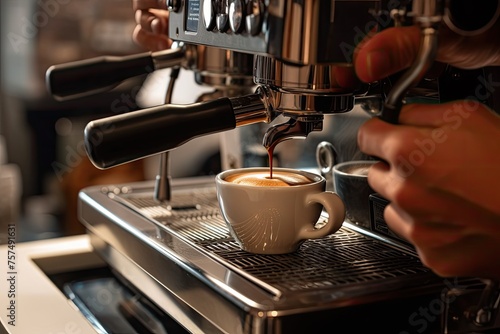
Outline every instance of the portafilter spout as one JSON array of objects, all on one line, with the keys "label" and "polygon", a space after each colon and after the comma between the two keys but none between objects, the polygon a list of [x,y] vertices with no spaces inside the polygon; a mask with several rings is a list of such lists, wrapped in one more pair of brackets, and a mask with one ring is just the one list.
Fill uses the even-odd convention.
[{"label": "portafilter spout", "polygon": [[354,94],[364,92],[367,88],[357,79],[352,65],[347,63],[331,63],[308,65],[290,64],[271,57],[259,55],[255,57],[254,76],[255,82],[272,88],[270,96],[273,100],[273,105],[280,114],[290,119],[286,122],[270,127],[264,135],[263,144],[268,150],[273,148],[281,142],[289,139],[306,138],[311,131],[322,131],[324,115],[335,113],[343,113],[352,110],[354,103]]},{"label": "portafilter spout", "polygon": [[271,150],[281,142],[291,139],[305,139],[310,132],[315,131],[321,131],[323,128],[323,114],[315,114],[296,118],[290,118],[287,122],[270,127],[266,132],[263,139],[263,145],[266,149]]}]

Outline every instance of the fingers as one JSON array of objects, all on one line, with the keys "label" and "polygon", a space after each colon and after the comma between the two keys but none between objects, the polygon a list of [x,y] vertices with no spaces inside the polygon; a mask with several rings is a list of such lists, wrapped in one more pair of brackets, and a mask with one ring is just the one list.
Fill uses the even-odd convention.
[{"label": "fingers", "polygon": [[161,34],[168,35],[168,12],[151,9],[152,10],[137,10],[135,13],[135,18],[136,24],[141,26],[145,31],[157,34]]},{"label": "fingers", "polygon": [[399,121],[402,124],[416,126],[435,128],[442,127],[447,127],[456,129],[465,122],[473,122],[480,121],[484,117],[488,118],[492,120],[496,115],[486,105],[474,100],[470,99],[456,101],[440,104],[410,104],[403,107],[400,114]]},{"label": "fingers", "polygon": [[143,29],[137,25],[133,33],[133,38],[134,42],[146,49],[150,51],[159,51],[164,50],[170,48],[172,41],[167,37],[163,35],[160,35],[149,33]]},{"label": "fingers", "polygon": [[168,37],[168,12],[164,10],[159,10],[151,9],[149,10],[137,10],[135,14],[135,18],[137,25],[133,34],[133,40],[139,45],[150,51],[158,51],[167,49],[171,46],[172,42]]},{"label": "fingers", "polygon": [[468,132],[464,129],[472,127],[481,128],[491,133],[495,133],[492,129],[498,122],[500,118],[485,106],[475,101],[456,101],[440,105],[416,104],[411,104],[403,107],[401,111],[398,125],[393,125],[376,118],[370,119],[361,126],[358,132],[358,143],[360,150],[369,155],[378,157],[388,162],[393,167],[398,163],[400,167],[404,167],[404,162],[409,159],[417,161],[422,152],[427,157],[434,153],[437,148],[444,147],[444,142],[450,145],[459,145],[461,143],[449,142],[450,138],[460,136],[464,141]]},{"label": "fingers", "polygon": [[490,265],[497,262],[497,248],[500,241],[493,230],[486,230],[475,233],[469,233],[466,228],[459,226],[418,221],[412,220],[405,211],[392,204],[386,207],[384,216],[388,225],[392,231],[412,243],[415,247],[423,263],[439,275],[444,277],[463,276],[500,277],[500,267]]},{"label": "fingers", "polygon": [[361,151],[368,155],[377,157],[387,162],[392,165],[399,163],[402,157],[407,157],[415,148],[415,138],[420,138],[428,136],[431,129],[426,127],[417,127],[406,125],[394,125],[383,121],[377,118],[372,118],[361,125],[358,131],[358,145]]},{"label": "fingers", "polygon": [[[434,196],[430,195],[423,200],[414,197],[413,200],[416,204],[416,208],[408,208],[407,204],[400,205],[397,203],[391,202],[386,208],[384,212],[384,218],[389,227],[392,231],[421,249],[429,250],[438,248],[442,248],[472,236],[493,236],[498,235],[498,215],[496,217],[486,210],[470,204],[465,200],[452,196]],[[423,205],[418,204],[421,201],[426,203]]]},{"label": "fingers", "polygon": [[487,235],[471,235],[463,238],[458,242],[445,245],[441,247],[429,248],[424,245],[418,246],[417,250],[423,263],[439,275],[443,277],[468,277],[496,278],[500,277],[500,266],[491,264],[498,263],[498,244],[499,240]]},{"label": "fingers", "polygon": [[401,110],[398,123],[407,125],[423,127],[429,127],[436,128],[448,122],[453,119],[452,115],[458,112],[452,103],[438,105],[434,104],[424,105],[426,104],[409,104],[404,106]]},{"label": "fingers", "polygon": [[[354,66],[359,79],[366,82],[376,81],[398,72],[410,66],[413,62],[420,46],[421,32],[420,27],[415,26],[388,28],[374,35],[369,34],[363,41],[358,44],[354,52]],[[481,34],[470,36],[463,36],[450,30],[445,25],[441,25],[439,33],[439,46],[435,60],[457,67],[467,69],[475,69],[487,66],[500,66],[500,44],[490,42],[496,41],[500,31],[500,20],[496,20],[495,24],[489,29]]]},{"label": "fingers", "polygon": [[433,248],[442,247],[456,242],[465,237],[465,227],[443,223],[436,223],[421,221],[412,221],[413,219],[403,210],[397,206],[392,204],[385,208],[384,216],[387,223],[393,232],[416,245],[425,245],[426,248]]},{"label": "fingers", "polygon": [[478,107],[477,102],[472,101],[468,102],[452,102],[438,105],[434,104],[410,104],[403,107],[400,114],[398,125],[389,124],[377,118],[373,118],[364,123],[360,128],[358,132],[358,144],[361,150],[366,154],[376,156],[390,162],[395,162],[396,158],[405,152],[407,157],[415,147],[416,143],[421,143],[430,140],[436,143],[442,142],[446,137],[446,131],[449,129],[456,129],[465,122]]},{"label": "fingers", "polygon": [[363,81],[368,82],[372,82],[386,77],[410,66],[417,54],[420,42],[420,30],[415,26],[410,27],[390,28],[377,34],[368,40],[363,42],[359,50],[357,50],[354,64],[358,77]]}]

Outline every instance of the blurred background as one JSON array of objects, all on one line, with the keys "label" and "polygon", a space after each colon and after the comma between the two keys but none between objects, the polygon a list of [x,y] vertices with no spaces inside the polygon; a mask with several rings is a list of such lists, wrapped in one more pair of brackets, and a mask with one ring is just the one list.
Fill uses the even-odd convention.
[{"label": "blurred background", "polygon": [[[5,240],[6,225],[14,222],[18,224],[18,242],[84,233],[83,227],[77,221],[77,196],[80,189],[89,185],[123,183],[154,179],[156,171],[155,157],[151,158],[151,162],[139,161],[106,170],[97,170],[89,161],[84,152],[83,139],[83,129],[90,120],[138,109],[162,103],[167,83],[168,73],[155,73],[155,77],[142,76],[128,80],[112,91],[94,96],[70,101],[58,102],[49,95],[45,83],[45,73],[51,65],[105,55],[125,55],[143,52],[132,40],[132,33],[135,26],[132,0],[1,0],[0,23],[1,45],[0,128],[0,216],[2,241]],[[172,172],[177,177],[201,174],[195,167],[200,165],[175,157],[200,148],[195,144],[174,153]],[[218,144],[216,137],[203,141],[203,158],[217,154]],[[187,89],[188,94],[176,94],[177,103],[190,103],[203,88]],[[193,85],[191,77],[181,76],[178,86]]]}]

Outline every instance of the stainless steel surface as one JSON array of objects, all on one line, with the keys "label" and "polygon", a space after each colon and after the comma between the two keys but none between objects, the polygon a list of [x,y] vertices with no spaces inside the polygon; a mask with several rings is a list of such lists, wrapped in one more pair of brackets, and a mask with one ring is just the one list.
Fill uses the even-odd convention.
[{"label": "stainless steel surface", "polygon": [[241,89],[241,87],[253,87],[254,85],[252,74],[253,72],[253,56],[248,54],[226,50],[218,48],[208,47],[201,45],[197,45],[194,54],[195,59],[189,69],[194,71],[195,75],[195,79],[198,84],[208,85],[218,89],[226,90],[231,89]]},{"label": "stainless steel surface", "polygon": [[186,53],[185,48],[181,47],[177,47],[179,48],[174,48],[160,51],[152,52],[151,55],[155,67],[154,69],[150,69],[151,71],[161,69],[174,67],[179,66],[185,62],[186,57]]},{"label": "stainless steel surface", "polygon": [[258,87],[255,93],[240,97],[234,97],[230,98],[235,117],[236,125],[239,126],[257,123],[261,122],[270,123],[277,117],[277,113],[274,111],[274,107],[272,106],[272,102],[269,98],[269,90],[264,87]]},{"label": "stainless steel surface", "polygon": [[[246,53],[264,55],[295,64],[350,63],[352,59],[352,54],[360,29],[366,28],[367,24],[376,22],[373,14],[380,4],[380,0],[347,0],[341,1],[321,0],[297,1],[293,0],[267,1],[262,0],[252,1],[248,11],[238,5],[242,1],[185,1],[179,10],[170,12],[169,29],[170,38],[192,44],[198,44],[217,47]],[[226,29],[217,29],[215,22],[218,13],[227,18],[229,22],[233,21],[233,26]],[[207,13],[206,8],[210,9]]]},{"label": "stainless steel surface", "polygon": [[[282,128],[290,128],[287,124],[275,127],[267,134],[264,145],[274,147],[284,138],[306,137],[312,130],[317,131],[322,129],[322,119],[318,119],[318,113],[334,113],[350,111],[354,104],[354,94],[362,94],[366,87],[362,86],[356,77],[351,63],[355,46],[360,40],[376,23],[376,11],[380,5],[380,1],[335,1],[315,0],[300,2],[287,0],[271,1],[256,0],[246,3],[242,1],[213,1],[188,1],[170,12],[169,31],[171,39],[195,45],[202,45],[249,54],[254,57],[253,75],[255,83],[265,87],[267,92],[267,114],[283,114],[294,119],[295,127],[294,135],[275,135]],[[237,126],[270,120],[259,111],[259,116],[244,114],[244,122],[237,122]]]},{"label": "stainless steel surface", "polygon": [[[322,104],[289,103],[281,102],[276,104],[276,109],[280,111],[318,111],[326,113],[342,112],[349,111],[352,107],[352,103],[344,102],[344,104],[336,103],[327,103],[324,101],[327,97],[332,99],[352,97],[354,91],[360,89],[360,83],[355,74],[352,64],[347,63],[339,64],[329,64],[307,65],[299,66],[285,63],[277,59],[263,56],[256,56],[255,60],[254,79],[257,84],[265,85],[272,88],[283,95],[292,94],[299,94],[303,100],[305,96],[310,96],[323,97]],[[279,100],[284,100],[284,97]]]},{"label": "stainless steel surface", "polygon": [[[196,118],[190,120],[192,132],[199,135],[260,122],[271,123],[279,114],[292,119],[288,122],[272,127],[266,135],[263,143],[265,147],[273,147],[287,139],[307,137],[310,132],[323,130],[323,114],[346,112],[353,108],[355,94],[361,94],[364,88],[356,78],[351,62],[355,44],[359,38],[359,27],[363,26],[367,29],[376,23],[374,10],[379,6],[379,1],[334,1],[314,0],[305,3],[285,0],[270,2],[256,0],[246,6],[240,1],[227,2],[215,1],[193,1],[183,2],[180,8],[171,9],[169,20],[169,31],[173,39],[179,43],[179,53],[183,55],[182,66],[193,71],[197,82],[236,93],[238,87],[261,85],[257,93],[237,98],[233,95],[232,107],[235,120],[216,128],[203,128],[203,124],[195,124]],[[174,148],[192,138],[175,131],[168,132],[172,140],[163,137],[160,149],[145,140],[142,148],[138,140],[132,139],[136,152],[129,154],[123,152],[111,159],[104,155],[113,155],[105,148],[109,145],[118,146],[118,131],[106,134],[98,149],[89,139],[99,124],[105,123],[118,128],[117,122],[129,122],[138,124],[134,116],[151,115],[147,109],[139,113],[90,123],[86,130],[87,152],[96,166],[106,168],[135,159],[155,153]],[[228,16],[229,30],[215,29],[214,19],[219,14],[223,17]],[[226,119],[230,118],[231,111],[226,112],[227,103],[221,103],[211,116],[220,120],[222,110]],[[138,129],[127,127],[125,137],[131,139]],[[187,112],[174,118],[180,120],[194,108],[186,108]],[[203,105],[192,107],[210,109],[210,100]],[[166,110],[165,113],[175,114],[174,110]],[[150,132],[149,128],[143,128],[143,132]],[[108,143],[107,138],[114,138]],[[245,19],[248,25],[245,30]],[[203,114],[200,118],[209,116]]]},{"label": "stainless steel surface", "polygon": [[[209,332],[246,333],[277,333],[289,326],[296,326],[298,321],[310,325],[315,322],[331,325],[332,320],[324,319],[325,314],[340,314],[347,307],[361,307],[398,299],[437,294],[442,288],[442,281],[421,264],[411,248],[372,237],[370,233],[345,223],[339,232],[322,239],[306,241],[297,253],[275,256],[257,255],[241,251],[229,232],[220,214],[212,179],[208,178],[202,182],[192,180],[184,184],[176,183],[171,203],[165,205],[154,201],[150,183],[121,186],[93,187],[80,193],[80,218],[93,237],[95,247],[110,265],[132,280],[128,267],[135,266],[149,275],[160,285],[151,298],[160,300],[166,298],[175,304],[177,309],[187,309],[200,316],[191,320],[204,330],[207,321],[211,324]],[[151,288],[144,282],[132,282],[147,291]]]}]

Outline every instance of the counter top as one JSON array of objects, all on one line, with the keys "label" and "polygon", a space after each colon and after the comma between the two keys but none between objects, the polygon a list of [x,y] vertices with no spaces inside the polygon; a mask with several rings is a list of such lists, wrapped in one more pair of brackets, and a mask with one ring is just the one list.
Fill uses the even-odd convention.
[{"label": "counter top", "polygon": [[0,270],[2,274],[0,286],[0,320],[7,333],[22,333],[57,334],[61,333],[78,334],[95,333],[94,329],[85,318],[50,279],[48,275],[83,269],[95,268],[104,265],[102,261],[92,250],[88,236],[84,235],[21,243],[15,243],[15,229],[14,225],[9,225],[9,233],[11,237],[8,244],[0,245]]}]

